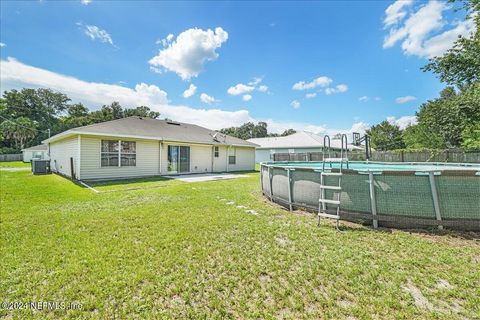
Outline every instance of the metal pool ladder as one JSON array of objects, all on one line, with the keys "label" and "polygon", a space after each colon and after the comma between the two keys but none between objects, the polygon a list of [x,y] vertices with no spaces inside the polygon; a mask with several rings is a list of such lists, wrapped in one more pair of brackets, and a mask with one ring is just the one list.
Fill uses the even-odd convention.
[{"label": "metal pool ladder", "polygon": [[[348,152],[348,143],[346,134],[342,134],[341,140],[341,153],[340,158],[323,158],[322,170],[320,173],[320,192],[318,216],[318,225],[320,225],[321,218],[328,218],[336,220],[336,229],[339,230],[340,210],[340,203],[342,187],[341,186],[343,163],[346,162],[347,168],[349,167],[348,158],[343,156]],[[330,161],[330,168],[332,168],[332,162],[340,162],[340,172],[325,172],[325,163]],[[338,178],[337,185],[330,185],[326,184],[326,177],[330,177],[329,176]],[[327,147],[326,142],[328,137],[328,154],[330,154],[330,137],[325,134],[324,143],[323,155],[325,155],[325,150]],[[327,213],[327,204],[336,206],[336,214],[331,214]],[[333,198],[336,194],[336,199],[326,199],[326,190],[329,190],[333,192]]]},{"label": "metal pool ladder", "polygon": [[[340,172],[341,172],[343,168],[343,164],[346,163],[347,169],[349,168],[348,153],[348,143],[347,136],[346,134],[342,134],[341,138],[341,142],[340,157],[338,158],[334,157],[330,157],[330,152],[331,146],[330,141],[330,137],[327,135],[324,136],[324,140],[322,156],[323,160],[322,165],[322,171],[325,171],[325,163],[329,163],[331,169],[332,167],[332,163],[336,162],[341,164],[340,165]],[[328,155],[327,159],[325,156],[325,151],[327,151]],[[328,144],[327,146],[327,142],[328,140]]]},{"label": "metal pool ladder", "polygon": [[[320,225],[320,219],[325,218],[336,219],[336,228],[339,229],[340,209],[341,185],[342,172],[320,172],[320,194],[318,216],[318,225]],[[330,176],[338,178],[338,185],[327,185],[325,182],[325,178]],[[327,213],[327,204],[336,206],[336,214],[331,214]],[[333,198],[336,194],[336,199],[326,199],[326,190],[330,190],[334,193]]]}]

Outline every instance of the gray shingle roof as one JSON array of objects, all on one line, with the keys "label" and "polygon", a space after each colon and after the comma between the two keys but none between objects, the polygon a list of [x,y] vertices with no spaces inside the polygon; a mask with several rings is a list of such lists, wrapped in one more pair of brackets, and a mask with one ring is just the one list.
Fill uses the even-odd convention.
[{"label": "gray shingle roof", "polygon": [[222,134],[217,132],[197,125],[166,120],[160,120],[143,117],[134,116],[71,129],[65,132],[47,139],[46,142],[54,141],[69,133],[76,134],[83,134],[110,135],[115,136],[145,138],[155,139],[169,141],[199,143],[217,145],[231,145],[256,147],[255,144],[241,139]]}]

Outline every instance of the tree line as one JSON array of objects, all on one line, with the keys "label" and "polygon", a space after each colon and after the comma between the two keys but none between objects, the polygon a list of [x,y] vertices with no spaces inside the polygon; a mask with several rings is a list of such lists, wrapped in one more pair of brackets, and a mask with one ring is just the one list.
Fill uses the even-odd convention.
[{"label": "tree line", "polygon": [[48,89],[25,89],[5,91],[0,99],[0,153],[18,153],[24,148],[39,144],[48,137],[72,128],[132,116],[140,116],[154,118],[158,118],[161,113],[153,111],[148,107],[142,106],[135,108],[124,108],[117,102],[113,102],[109,105],[103,105],[99,110],[91,111],[81,103],[71,103],[71,99],[65,94]]},{"label": "tree line", "polygon": [[231,136],[246,140],[252,138],[274,137],[291,135],[297,132],[293,129],[286,129],[283,133],[279,134],[275,133],[268,133],[267,126],[267,122],[259,122],[256,124],[252,122],[248,122],[238,127],[234,127],[224,128],[220,130],[220,132]]}]

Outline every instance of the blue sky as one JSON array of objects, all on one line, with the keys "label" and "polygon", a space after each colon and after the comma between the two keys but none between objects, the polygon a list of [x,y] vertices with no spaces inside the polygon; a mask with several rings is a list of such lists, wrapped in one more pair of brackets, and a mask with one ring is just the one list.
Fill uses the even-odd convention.
[{"label": "blue sky", "polygon": [[261,2],[206,2],[52,1],[1,1],[1,90],[25,87],[48,87],[65,92],[75,101],[81,101],[93,110],[116,100],[126,107],[145,104],[178,121],[193,122],[215,129],[251,121],[267,121],[273,132],[292,127],[321,133],[360,131],[387,118],[403,126],[414,121],[414,114],[420,104],[437,96],[443,86],[432,74],[419,71],[431,56],[444,52],[458,35],[472,32],[473,24],[463,21],[463,12],[454,13],[449,4],[435,1]]}]

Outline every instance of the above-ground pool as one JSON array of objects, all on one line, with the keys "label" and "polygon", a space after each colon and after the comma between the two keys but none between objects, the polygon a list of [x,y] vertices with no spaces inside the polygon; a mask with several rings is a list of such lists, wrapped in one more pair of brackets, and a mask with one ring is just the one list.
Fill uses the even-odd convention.
[{"label": "above-ground pool", "polygon": [[[325,189],[325,199],[340,199],[340,219],[369,221],[375,225],[406,227],[442,226],[472,230],[480,230],[480,164],[428,163],[400,163],[356,162],[342,163],[341,191]],[[340,162],[326,163],[323,171],[323,162],[273,162],[261,164],[261,183],[263,194],[271,200],[291,209],[302,208],[313,211],[319,211],[319,200],[321,196],[321,172],[340,173]],[[338,186],[339,176],[325,175],[323,184],[329,186]],[[326,204],[327,213],[336,214],[336,204]]]}]

